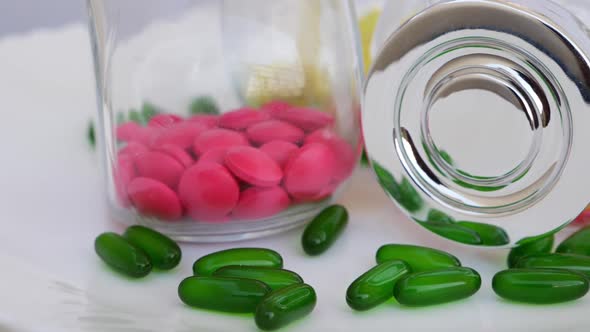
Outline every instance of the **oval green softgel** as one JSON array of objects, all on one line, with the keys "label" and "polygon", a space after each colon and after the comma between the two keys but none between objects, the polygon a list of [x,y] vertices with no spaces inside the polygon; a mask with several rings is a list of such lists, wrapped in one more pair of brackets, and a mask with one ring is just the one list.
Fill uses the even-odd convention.
[{"label": "oval green softgel", "polygon": [[255,318],[256,325],[261,329],[266,331],[275,330],[285,326],[294,321],[304,317],[313,311],[317,301],[316,293],[312,287],[306,284],[296,284],[273,292],[263,299],[256,309]]},{"label": "oval green softgel", "polygon": [[569,237],[565,240],[557,247],[556,252],[561,253],[567,253],[583,255],[590,256],[590,227],[587,227],[580,230]]},{"label": "oval green softgel", "polygon": [[583,273],[590,278],[590,257],[581,255],[569,254],[537,254],[521,258],[516,265],[517,268],[540,268],[561,269],[572,270]]},{"label": "oval green softgel", "polygon": [[303,279],[296,273],[288,270],[273,268],[253,266],[226,266],[214,271],[213,276],[241,278],[252,279],[260,281],[268,285],[273,291],[295,284],[303,283]]},{"label": "oval green softgel", "polygon": [[430,209],[428,214],[427,217],[427,222],[434,222],[446,224],[451,224],[455,223],[455,219],[451,217],[445,213],[439,210],[434,209]]},{"label": "oval green softgel", "polygon": [[348,211],[342,206],[336,204],[325,209],[313,219],[305,229],[302,238],[302,245],[305,252],[310,255],[318,255],[324,252],[333,244],[343,231],[348,221]]},{"label": "oval green softgel", "polygon": [[469,268],[457,267],[447,269],[410,274],[397,281],[394,288],[394,296],[400,304],[411,306],[427,306],[455,301],[470,297],[476,293],[481,287],[481,276],[474,270]]},{"label": "oval green softgel", "polygon": [[209,96],[201,96],[194,99],[191,103],[189,107],[189,112],[194,115],[200,115],[198,114],[207,115],[216,115],[220,114],[219,108],[217,104],[213,98]]},{"label": "oval green softgel", "polygon": [[481,240],[481,246],[502,246],[506,245],[510,243],[510,239],[506,231],[503,229],[494,225],[487,224],[467,221],[461,221],[456,223],[456,225],[470,229],[474,231],[478,235]]},{"label": "oval green softgel", "polygon": [[346,300],[349,306],[353,309],[361,311],[368,310],[388,300],[393,297],[393,292],[395,284],[400,278],[410,273],[410,269],[408,265],[402,261],[394,260],[387,261],[376,266],[365,273],[355,280],[349,287],[346,294]]},{"label": "oval green softgel", "polygon": [[551,234],[544,237],[541,237],[532,241],[527,242],[516,247],[511,250],[508,256],[507,263],[510,268],[515,267],[519,260],[525,257],[530,255],[542,253],[546,253],[550,252],[553,247],[554,240],[554,236],[555,235]]},{"label": "oval green softgel", "polygon": [[195,275],[206,276],[212,275],[214,271],[226,266],[256,266],[276,268],[283,268],[283,260],[279,253],[269,249],[259,248],[233,248],[209,254],[198,259],[193,265],[193,271]]},{"label": "oval green softgel", "polygon": [[459,259],[452,255],[443,251],[435,249],[420,246],[400,244],[388,244],[380,247],[376,254],[376,260],[378,264],[392,260],[402,260],[408,264],[412,272],[419,272],[440,269],[451,267],[457,267],[461,266]]},{"label": "oval green softgel", "polygon": [[178,288],[178,294],[182,302],[192,307],[204,309],[232,313],[253,313],[256,309],[256,307],[271,290],[267,285],[257,280],[220,277],[203,277],[193,276],[185,279],[181,282]]},{"label": "oval green softgel", "polygon": [[174,241],[168,237],[156,231],[146,227],[137,225],[128,228],[123,235],[126,240],[132,244],[141,249],[149,256],[154,267],[159,269],[166,270],[172,269],[178,265],[181,259],[182,254],[179,245]]},{"label": "oval green softgel", "polygon": [[113,233],[104,233],[95,238],[95,250],[99,257],[108,265],[117,271],[131,277],[138,278],[146,276],[152,270],[152,265],[148,256],[140,249],[130,243],[120,235]]},{"label": "oval green softgel", "polygon": [[471,229],[454,224],[443,223],[437,222],[422,222],[421,225],[432,232],[446,238],[460,243],[472,245],[481,245],[482,241],[478,233]]},{"label": "oval green softgel", "polygon": [[574,271],[551,269],[510,269],[499,272],[495,275],[492,282],[492,286],[497,295],[503,298],[514,301],[537,304],[551,304],[572,301],[582,297],[588,292],[589,286],[587,278],[582,274]]}]

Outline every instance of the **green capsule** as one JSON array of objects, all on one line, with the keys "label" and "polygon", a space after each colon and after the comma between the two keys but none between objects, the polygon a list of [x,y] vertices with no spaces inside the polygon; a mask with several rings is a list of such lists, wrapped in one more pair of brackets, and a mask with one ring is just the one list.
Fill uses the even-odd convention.
[{"label": "green capsule", "polygon": [[370,165],[366,150],[364,148],[361,156],[360,165],[363,167],[368,167]]},{"label": "green capsule", "polygon": [[373,159],[373,168],[380,184],[389,194],[400,205],[410,212],[415,212],[419,210],[423,207],[424,203],[420,195],[406,178],[403,178],[401,184],[397,182],[391,173],[384,168],[375,161]]},{"label": "green capsule", "polygon": [[414,306],[427,306],[455,301],[467,298],[473,295],[480,289],[481,283],[481,276],[474,270],[469,268],[458,267],[410,274],[401,279],[395,284],[394,291],[394,296],[399,303],[403,305]]},{"label": "green capsule", "polygon": [[208,96],[203,96],[195,98],[189,107],[189,112],[194,115],[203,114],[216,115],[220,113],[219,108],[213,98]]},{"label": "green capsule", "polygon": [[143,120],[143,117],[140,112],[134,109],[133,109],[129,111],[128,116],[130,121],[135,122],[139,124],[145,124]]},{"label": "green capsule", "polygon": [[128,228],[123,235],[130,243],[143,250],[149,257],[154,267],[158,269],[167,270],[174,268],[179,264],[182,255],[181,250],[177,243],[168,237],[156,231],[146,227],[137,225]]},{"label": "green capsule", "polygon": [[254,266],[226,266],[214,271],[213,276],[240,278],[252,279],[260,281],[268,285],[273,291],[295,284],[303,283],[303,279],[299,275],[294,272],[287,270],[274,268]]},{"label": "green capsule", "polygon": [[95,148],[96,144],[96,139],[94,123],[91,121],[90,121],[87,128],[87,139],[89,143],[92,148]]},{"label": "green capsule", "polygon": [[556,252],[561,253],[566,253],[577,254],[581,255],[590,256],[590,227],[587,227],[580,230],[569,237],[565,240],[557,247]]},{"label": "green capsule", "polygon": [[432,232],[446,238],[460,243],[472,245],[481,245],[483,242],[479,234],[472,229],[455,224],[451,224],[435,222],[422,222],[421,225]]},{"label": "green capsule", "polygon": [[302,241],[302,245],[305,252],[310,255],[318,255],[324,252],[333,244],[343,231],[348,222],[348,211],[342,206],[336,204],[325,209],[310,222],[303,232]]},{"label": "green capsule", "polygon": [[313,288],[306,284],[296,284],[273,292],[263,299],[256,309],[255,317],[255,321],[259,329],[268,331],[278,329],[285,326],[294,321],[304,317],[312,312],[316,304],[317,299],[316,294]]},{"label": "green capsule", "polygon": [[447,224],[452,224],[456,221],[454,219],[443,212],[435,209],[431,209],[428,214],[427,218],[427,222],[433,222]]},{"label": "green capsule", "polygon": [[538,238],[531,241],[527,241],[519,246],[512,249],[509,254],[507,261],[508,267],[512,268],[516,266],[517,263],[520,259],[529,255],[544,253],[548,253],[552,250],[554,241],[554,236],[555,235],[551,234],[544,237]]},{"label": "green capsule", "polygon": [[346,300],[349,306],[353,309],[361,311],[369,310],[390,299],[393,295],[393,290],[396,282],[404,276],[410,273],[410,268],[405,262],[398,260],[392,260],[380,264],[369,270],[354,281],[349,287],[346,294]]},{"label": "green capsule", "polygon": [[142,106],[141,113],[142,119],[144,123],[148,123],[150,119],[159,113],[159,112],[158,108],[154,105],[148,102],[144,102]]},{"label": "green capsule", "polygon": [[198,259],[193,265],[193,271],[195,275],[206,276],[211,276],[214,271],[226,266],[257,266],[275,268],[283,268],[283,260],[279,253],[269,249],[257,248],[233,248],[209,254]]},{"label": "green capsule", "polygon": [[574,271],[551,269],[512,269],[499,272],[493,277],[492,286],[497,295],[503,298],[514,301],[537,304],[551,304],[572,301],[582,297],[589,291],[589,284],[587,278],[582,274]]},{"label": "green capsule", "polygon": [[459,259],[448,253],[435,249],[420,246],[397,244],[388,244],[380,247],[376,254],[376,261],[379,264],[392,260],[402,260],[408,264],[412,272],[420,272],[461,266]]},{"label": "green capsule", "polygon": [[539,268],[562,269],[572,270],[583,273],[589,277],[590,277],[590,257],[586,256],[571,254],[537,254],[521,258],[516,265],[517,268]]},{"label": "green capsule", "polygon": [[270,287],[260,281],[249,279],[218,277],[207,277],[193,276],[185,279],[181,282],[178,288],[178,294],[182,302],[192,307],[217,311],[232,313],[251,313],[255,312],[257,306],[267,294],[268,295],[271,291]]},{"label": "green capsule", "polygon": [[461,221],[456,223],[456,225],[466,228],[470,229],[477,233],[481,240],[481,245],[486,246],[501,246],[506,245],[510,243],[510,239],[506,231],[499,227],[492,225],[488,224],[465,221]]},{"label": "green capsule", "polygon": [[130,243],[120,235],[113,233],[104,233],[95,238],[95,250],[99,257],[107,264],[117,271],[131,277],[138,278],[145,277],[152,270],[152,265],[148,256],[140,249]]}]

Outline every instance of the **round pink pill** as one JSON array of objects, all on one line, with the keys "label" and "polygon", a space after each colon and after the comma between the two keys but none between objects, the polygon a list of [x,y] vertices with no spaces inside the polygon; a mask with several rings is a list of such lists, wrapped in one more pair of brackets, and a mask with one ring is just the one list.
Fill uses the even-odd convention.
[{"label": "round pink pill", "polygon": [[118,154],[119,156],[128,155],[132,157],[138,156],[137,155],[148,151],[148,148],[144,145],[140,143],[136,142],[128,142],[123,148],[119,150]]},{"label": "round pink pill", "polygon": [[305,138],[305,143],[323,143],[329,146],[333,151],[337,159],[337,163],[334,175],[334,179],[341,181],[349,177],[356,167],[358,154],[350,144],[332,130],[325,128],[313,132]]},{"label": "round pink pill", "polygon": [[217,128],[208,130],[203,133],[194,141],[193,148],[194,153],[199,156],[211,149],[220,148],[227,148],[235,146],[249,146],[249,143],[245,135],[239,132],[226,129]]},{"label": "round pink pill", "polygon": [[200,163],[205,162],[209,162],[216,163],[222,165],[224,164],[225,156],[229,148],[215,148],[207,151],[201,155],[198,161]]},{"label": "round pink pill", "polygon": [[323,189],[315,195],[309,196],[304,197],[296,202],[297,203],[317,202],[325,199],[331,196],[336,190],[340,186],[340,182],[333,182],[329,184]]},{"label": "round pink pill", "polygon": [[262,122],[249,127],[247,130],[247,136],[253,144],[261,145],[273,141],[284,141],[294,143],[296,144],[302,142],[305,134],[302,130],[295,126],[283,121],[277,120],[270,120],[268,121]]},{"label": "round pink pill", "polygon": [[229,150],[225,157],[225,165],[235,176],[249,184],[262,187],[271,187],[279,184],[283,177],[283,173],[278,163],[273,160],[270,156],[256,148],[243,146],[245,147],[235,147]]},{"label": "round pink pill", "polygon": [[196,137],[197,137],[209,128],[204,125],[196,122],[184,122],[180,123],[177,123],[167,128],[161,129],[151,142],[151,146],[155,147],[170,144],[176,145],[182,148],[189,148],[193,143]]},{"label": "round pink pill", "polygon": [[334,124],[334,116],[316,109],[306,108],[291,108],[286,110],[272,111],[271,113],[273,117],[290,123],[308,132]]},{"label": "round pink pill", "polygon": [[148,216],[152,216],[164,220],[178,220],[182,215],[182,207],[176,193],[164,184],[158,181],[152,179],[139,177],[133,180],[128,187],[128,193],[133,204],[139,213]]},{"label": "round pink pill", "polygon": [[290,199],[285,190],[278,186],[266,188],[254,187],[245,190],[240,194],[240,198],[237,206],[233,209],[232,213],[233,219],[250,220],[259,219],[269,217],[279,213],[289,207],[290,203]]},{"label": "round pink pill", "polygon": [[265,121],[270,119],[270,115],[264,112],[261,112],[256,109],[248,108],[244,108],[223,114],[219,119],[219,126],[225,128],[237,130],[242,130],[247,128],[257,123]]},{"label": "round pink pill", "polygon": [[195,115],[187,119],[189,120],[186,121],[199,123],[205,126],[209,129],[211,129],[217,126],[219,120],[219,116],[215,115],[208,115],[203,114],[199,115]]},{"label": "round pink pill", "polygon": [[289,109],[293,107],[288,103],[283,101],[277,100],[274,101],[272,101],[265,104],[261,107],[261,110],[264,111],[270,112],[271,115],[275,112],[281,112]]},{"label": "round pink pill", "polygon": [[299,148],[297,145],[284,141],[272,141],[261,146],[260,150],[264,152],[270,156],[274,160],[278,163],[282,169],[286,164],[289,159]]},{"label": "round pink pill", "polygon": [[131,203],[127,190],[129,184],[136,176],[136,171],[133,160],[133,157],[129,155],[119,155],[116,168],[114,170],[114,175],[115,187],[119,203],[124,207],[129,207]]},{"label": "round pink pill", "polygon": [[180,163],[186,168],[190,167],[194,162],[193,158],[186,151],[186,150],[176,145],[170,144],[164,144],[166,145],[159,146],[154,148],[154,151],[162,152],[173,158]]},{"label": "round pink pill", "polygon": [[330,147],[322,143],[311,143],[305,145],[297,152],[292,156],[285,167],[284,187],[293,198],[300,200],[311,199],[316,197],[331,183],[334,171],[337,164],[334,153]]},{"label": "round pink pill", "polygon": [[154,116],[153,116],[148,123],[149,128],[150,127],[157,128],[166,128],[171,126],[175,124],[175,123],[179,123],[183,121],[183,118],[177,115],[171,114],[158,114]]},{"label": "round pink pill", "polygon": [[167,185],[171,188],[176,188],[183,173],[185,168],[179,161],[165,153],[156,151],[150,151],[136,156],[135,160],[135,164],[139,175],[142,177],[154,179]]},{"label": "round pink pill", "polygon": [[154,132],[149,128],[143,127],[138,124],[134,122],[127,122],[118,126],[116,130],[116,136],[117,140],[121,141],[130,142],[137,142],[141,143],[145,145],[149,144],[149,142]]},{"label": "round pink pill", "polygon": [[223,221],[225,218],[237,204],[239,197],[239,187],[237,182],[224,166],[214,163],[197,163],[185,172],[180,181],[178,192],[181,200],[193,220],[204,221]]}]

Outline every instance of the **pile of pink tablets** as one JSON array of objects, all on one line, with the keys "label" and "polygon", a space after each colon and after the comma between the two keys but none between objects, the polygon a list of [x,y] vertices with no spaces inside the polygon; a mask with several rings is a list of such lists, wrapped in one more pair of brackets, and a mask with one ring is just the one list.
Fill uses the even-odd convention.
[{"label": "pile of pink tablets", "polygon": [[125,207],[133,207],[141,214],[169,221],[178,220],[186,216],[196,221],[219,222],[234,220],[252,220],[270,217],[296,204],[320,201],[332,195],[340,184],[349,177],[355,167],[360,151],[334,132],[334,116],[316,109],[293,107],[286,103],[275,101],[258,109],[244,108],[219,115],[197,115],[186,119],[170,114],[160,114],[153,117],[145,127],[131,121],[118,126],[116,133],[117,139],[125,144],[119,149],[114,178],[119,202]]}]

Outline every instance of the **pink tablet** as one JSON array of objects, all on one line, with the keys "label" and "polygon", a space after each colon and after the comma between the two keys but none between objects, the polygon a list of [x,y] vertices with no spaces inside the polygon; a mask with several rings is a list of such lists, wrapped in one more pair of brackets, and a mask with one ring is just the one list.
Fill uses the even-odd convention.
[{"label": "pink tablet", "polygon": [[269,187],[277,185],[281,182],[283,175],[281,168],[270,156],[256,148],[243,146],[231,148],[227,153],[225,157],[225,165],[236,177],[251,185],[263,187]]},{"label": "pink tablet", "polygon": [[157,218],[170,221],[179,219],[182,215],[182,207],[176,193],[164,184],[153,179],[138,177],[129,183],[128,190],[129,196],[133,204],[139,213],[143,215],[156,217]]},{"label": "pink tablet", "polygon": [[181,200],[191,218],[197,221],[224,221],[228,215],[237,204],[239,197],[239,187],[237,182],[224,166],[214,163],[205,163],[196,164],[187,170],[181,178],[178,191]]}]

